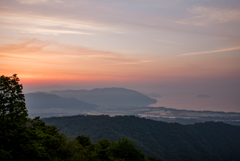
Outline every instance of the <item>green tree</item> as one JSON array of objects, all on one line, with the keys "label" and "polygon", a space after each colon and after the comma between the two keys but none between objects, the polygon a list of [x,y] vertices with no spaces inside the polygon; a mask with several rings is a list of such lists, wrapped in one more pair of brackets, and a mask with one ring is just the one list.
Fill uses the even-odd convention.
[{"label": "green tree", "polygon": [[24,139],[20,140],[21,136],[25,136],[25,127],[21,125],[23,125],[27,122],[28,118],[27,117],[28,115],[27,110],[25,106],[25,101],[24,96],[22,93],[22,86],[23,85],[19,84],[19,79],[15,73],[14,75],[9,77],[2,75],[0,78],[0,143],[1,141],[0,148],[0,159],[9,159],[13,157],[13,152],[16,151],[15,149],[19,141],[25,141]]},{"label": "green tree", "polygon": [[19,84],[19,79],[17,76],[17,74],[12,74],[14,75],[9,77],[2,75],[0,78],[0,118],[1,122],[8,121],[14,121],[19,124],[24,123],[26,120],[28,115],[26,107],[25,102],[24,94],[22,94],[22,90],[23,88],[21,84]]},{"label": "green tree", "polygon": [[79,143],[81,145],[84,147],[89,146],[91,144],[90,137],[89,137],[82,135],[77,137],[76,138],[76,139]]},{"label": "green tree", "polygon": [[109,149],[110,153],[111,156],[116,159],[123,159],[125,161],[143,161],[144,159],[144,155],[140,150],[136,148],[134,143],[133,141],[128,139],[129,138],[121,138],[123,139],[119,139],[116,143],[114,142],[112,142],[112,144]]},{"label": "green tree", "polygon": [[111,144],[112,143],[108,140],[104,138],[102,139],[101,139],[97,142],[96,147],[97,145],[98,156],[99,160],[104,161],[111,161],[109,154],[109,148]]},{"label": "green tree", "polygon": [[66,147],[67,142],[66,141],[67,139],[65,135],[59,133],[59,129],[54,126],[46,126],[44,122],[38,117],[34,119],[27,118],[28,115],[25,103],[24,95],[22,93],[22,86],[23,85],[19,84],[19,79],[15,73],[14,75],[9,77],[3,76],[0,77],[0,142],[0,160],[30,161],[51,160],[67,160],[67,158],[71,158],[72,154],[67,146]]}]

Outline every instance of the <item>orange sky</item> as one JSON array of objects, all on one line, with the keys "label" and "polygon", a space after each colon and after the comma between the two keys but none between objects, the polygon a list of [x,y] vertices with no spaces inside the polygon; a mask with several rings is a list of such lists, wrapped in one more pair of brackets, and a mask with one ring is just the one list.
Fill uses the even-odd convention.
[{"label": "orange sky", "polygon": [[233,76],[231,77],[237,76],[240,68],[239,57],[237,53],[225,54],[226,51],[220,52],[208,51],[195,54],[194,53],[190,53],[162,58],[157,58],[154,56],[140,55],[140,56],[132,54],[126,55],[119,53],[92,49],[80,46],[59,44],[59,43],[48,41],[43,41],[36,39],[28,39],[12,44],[5,44],[0,47],[0,55],[2,59],[1,68],[5,75],[10,75],[13,73],[17,73],[25,82],[34,83],[30,81],[42,81],[52,83],[67,81],[137,81],[144,82],[152,79],[153,82],[160,81],[169,81],[169,79],[174,79],[178,81],[185,78],[188,79],[190,76],[194,78],[219,78]]},{"label": "orange sky", "polygon": [[[201,92],[207,94],[212,91],[219,95],[219,90],[233,99],[238,94],[240,81],[240,2],[235,0],[223,0],[220,4],[218,0],[212,0],[210,4],[208,0],[198,1],[165,0],[139,1],[132,0],[126,1],[108,0],[104,1],[92,0],[85,1],[71,0],[14,0],[10,1],[0,1],[0,74],[8,76],[17,73],[25,87],[30,87],[53,85],[57,84],[62,86],[69,85],[78,86],[82,88],[97,87],[101,84],[101,87],[115,86],[126,87],[138,90],[153,92],[166,91],[175,91],[164,87],[174,87],[178,93],[184,93],[185,89],[192,89],[193,94]],[[212,85],[216,82],[216,86]],[[240,103],[236,105],[240,107]]]}]

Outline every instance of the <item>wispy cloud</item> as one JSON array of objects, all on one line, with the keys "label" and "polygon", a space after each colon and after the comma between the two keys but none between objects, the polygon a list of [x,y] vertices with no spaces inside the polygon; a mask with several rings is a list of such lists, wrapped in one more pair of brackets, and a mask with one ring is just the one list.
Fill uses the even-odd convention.
[{"label": "wispy cloud", "polygon": [[90,35],[97,34],[95,33],[101,31],[115,32],[119,32],[112,28],[107,27],[96,23],[83,20],[74,19],[61,17],[61,18],[57,17],[53,17],[44,15],[36,14],[28,12],[12,10],[5,8],[1,8],[0,6],[0,21],[1,27],[17,30],[21,32],[27,33],[48,34],[55,34],[53,35],[60,34],[86,34]]},{"label": "wispy cloud", "polygon": [[21,27],[20,29],[20,26],[16,27],[17,26],[7,26],[7,28],[12,29],[18,30],[21,29],[21,31],[21,33],[27,33],[47,35],[52,35],[67,34],[71,34],[88,35],[96,35],[96,34],[88,32],[84,32],[71,30],[65,29],[53,29],[43,28],[31,26],[21,26]]},{"label": "wispy cloud", "polygon": [[199,7],[195,7],[189,10],[192,14],[198,15],[197,16],[197,18],[201,18],[206,19],[213,20],[221,22],[239,21],[240,21],[240,10],[238,9],[223,9],[213,8]]},{"label": "wispy cloud", "polygon": [[175,41],[164,40],[162,39],[152,39],[155,41],[169,44],[180,45],[189,45],[189,44]]},{"label": "wispy cloud", "polygon": [[[119,53],[107,51],[92,49],[80,46],[61,44],[55,42],[45,41],[41,41],[37,39],[31,39],[29,40],[25,40],[24,42],[16,44],[8,44],[0,46],[0,57],[3,59],[12,59],[10,60],[18,59],[27,60],[32,59],[32,61],[42,62],[44,63],[53,61],[55,62],[59,61],[67,64],[78,61],[78,63],[86,61],[90,64],[97,62],[101,64],[105,64],[106,62],[116,64],[120,63],[133,64],[145,63],[147,61],[137,58],[136,60],[136,55],[127,55],[123,53]],[[57,60],[56,58],[57,55]]]},{"label": "wispy cloud", "polygon": [[214,50],[205,51],[199,52],[194,52],[182,54],[182,55],[186,56],[187,55],[195,55],[204,54],[208,54],[222,52],[230,51],[239,50],[240,48],[240,46],[235,47],[229,48]]},{"label": "wispy cloud", "polygon": [[212,24],[221,23],[236,22],[240,22],[240,10],[238,9],[225,9],[221,8],[205,7],[194,7],[190,9],[188,9],[188,13],[191,13],[191,17],[183,20],[180,20],[176,21],[176,23],[183,24],[199,26],[207,26]]},{"label": "wispy cloud", "polygon": [[[24,42],[16,44],[8,44],[0,46],[0,53],[5,53],[7,55],[11,55],[13,53],[25,52],[26,53],[33,52],[37,52],[42,51],[42,49],[50,44],[50,43],[46,41],[42,41],[35,39],[31,39],[29,40],[25,40]],[[19,55],[21,55],[20,53]]]},{"label": "wispy cloud", "polygon": [[[15,0],[18,2],[24,4],[32,5],[46,3],[50,2],[49,0]],[[63,3],[63,1],[57,0],[51,0],[51,2],[52,2],[59,3]]]},{"label": "wispy cloud", "polygon": [[141,64],[150,63],[155,61],[157,60],[136,60],[134,61],[128,62],[116,63],[106,64],[107,65],[111,65],[109,66],[113,65],[111,66],[116,65],[132,65]]},{"label": "wispy cloud", "polygon": [[[101,50],[98,50],[84,47],[65,44],[60,44],[56,42],[48,41],[43,41],[36,39],[29,39],[22,42],[19,40],[22,43],[16,43],[1,45],[0,48],[0,57],[1,61],[0,66],[0,70],[9,73],[16,73],[23,74],[26,78],[32,77],[37,78],[41,77],[41,78],[45,77],[49,78],[60,77],[63,75],[65,80],[69,78],[81,80],[85,79],[88,80],[121,78],[126,76],[130,74],[133,69],[130,69],[129,66],[135,69],[134,66],[138,64],[143,64],[148,62],[147,60],[138,55],[131,55],[123,53],[119,53]],[[9,65],[2,66],[1,63]]]}]

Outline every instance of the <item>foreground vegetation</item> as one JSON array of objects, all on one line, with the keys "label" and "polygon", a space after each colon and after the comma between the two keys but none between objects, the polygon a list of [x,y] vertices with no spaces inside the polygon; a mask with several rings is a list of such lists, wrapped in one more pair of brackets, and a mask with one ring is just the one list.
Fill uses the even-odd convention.
[{"label": "foreground vegetation", "polygon": [[92,143],[88,137],[82,135],[78,136],[74,139],[67,138],[64,134],[59,133],[59,129],[55,126],[50,125],[48,126],[38,117],[31,119],[27,117],[28,115],[25,103],[24,95],[22,93],[22,85],[19,84],[19,79],[16,74],[10,77],[1,76],[0,79],[0,141],[0,160],[3,161],[7,160],[22,161],[99,161],[131,161],[156,160],[153,158],[145,158],[142,152],[136,148],[132,140],[125,138],[120,139],[116,142],[110,141],[106,139],[101,139],[96,143]]},{"label": "foreground vegetation", "polygon": [[220,122],[215,122],[197,123],[193,125],[182,125],[175,123],[168,123],[141,118],[133,116],[118,116],[112,117],[105,115],[99,115],[95,116],[91,115],[80,115],[76,116],[44,118],[43,121],[48,125],[54,125],[59,127],[61,132],[68,136],[74,137],[81,135],[90,136],[92,142],[97,143],[100,138],[105,138],[111,141],[115,141],[119,138],[128,138],[133,140],[136,144],[137,148],[141,149],[145,156],[151,156],[166,161],[182,161],[186,159],[197,161],[235,161],[240,159],[240,127],[227,124]]}]

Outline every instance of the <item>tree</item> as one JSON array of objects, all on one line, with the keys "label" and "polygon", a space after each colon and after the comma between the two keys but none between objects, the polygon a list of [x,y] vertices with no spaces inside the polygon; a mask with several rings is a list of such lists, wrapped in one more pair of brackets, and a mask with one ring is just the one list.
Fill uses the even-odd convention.
[{"label": "tree", "polygon": [[84,147],[89,146],[91,144],[90,137],[85,136],[83,135],[79,136],[75,139],[80,143],[78,144],[82,145]]},{"label": "tree", "polygon": [[[0,78],[0,143],[1,141],[0,149],[0,155],[2,159],[8,159],[12,158],[13,152],[13,150],[16,146],[22,137],[25,133],[25,127],[21,125],[23,125],[27,122],[28,118],[27,117],[28,115],[27,110],[25,106],[25,101],[24,96],[22,93],[22,86],[23,85],[19,84],[19,79],[15,73],[13,76],[7,77],[3,75]],[[22,142],[26,141],[23,138]]]},{"label": "tree", "polygon": [[11,75],[13,76],[7,77],[3,75],[0,78],[0,118],[1,122],[10,121],[14,121],[19,124],[24,123],[24,121],[26,121],[28,115],[26,107],[25,102],[24,94],[22,94],[22,90],[23,88],[21,84],[19,84],[19,79],[16,74]]},{"label": "tree", "polygon": [[116,142],[112,142],[112,144],[109,149],[110,153],[110,155],[114,158],[118,159],[122,159],[126,161],[144,161],[144,155],[140,150],[136,148],[134,143],[133,141],[128,139],[129,138],[124,138],[120,139],[117,139],[119,140],[115,143]]},{"label": "tree", "polygon": [[68,160],[65,158],[71,158],[71,153],[67,147],[66,149],[67,140],[66,136],[59,133],[59,129],[54,126],[46,126],[44,122],[38,117],[31,119],[27,117],[28,115],[25,103],[24,94],[21,93],[23,88],[21,84],[19,84],[19,79],[15,73],[13,76],[7,77],[3,75],[0,78],[0,143],[0,160],[32,161],[45,160]]},{"label": "tree", "polygon": [[102,161],[102,160],[107,161],[111,161],[109,154],[109,148],[111,144],[112,143],[108,140],[104,138],[102,138],[102,139],[98,141],[96,145],[97,147],[98,154],[98,158]]}]

